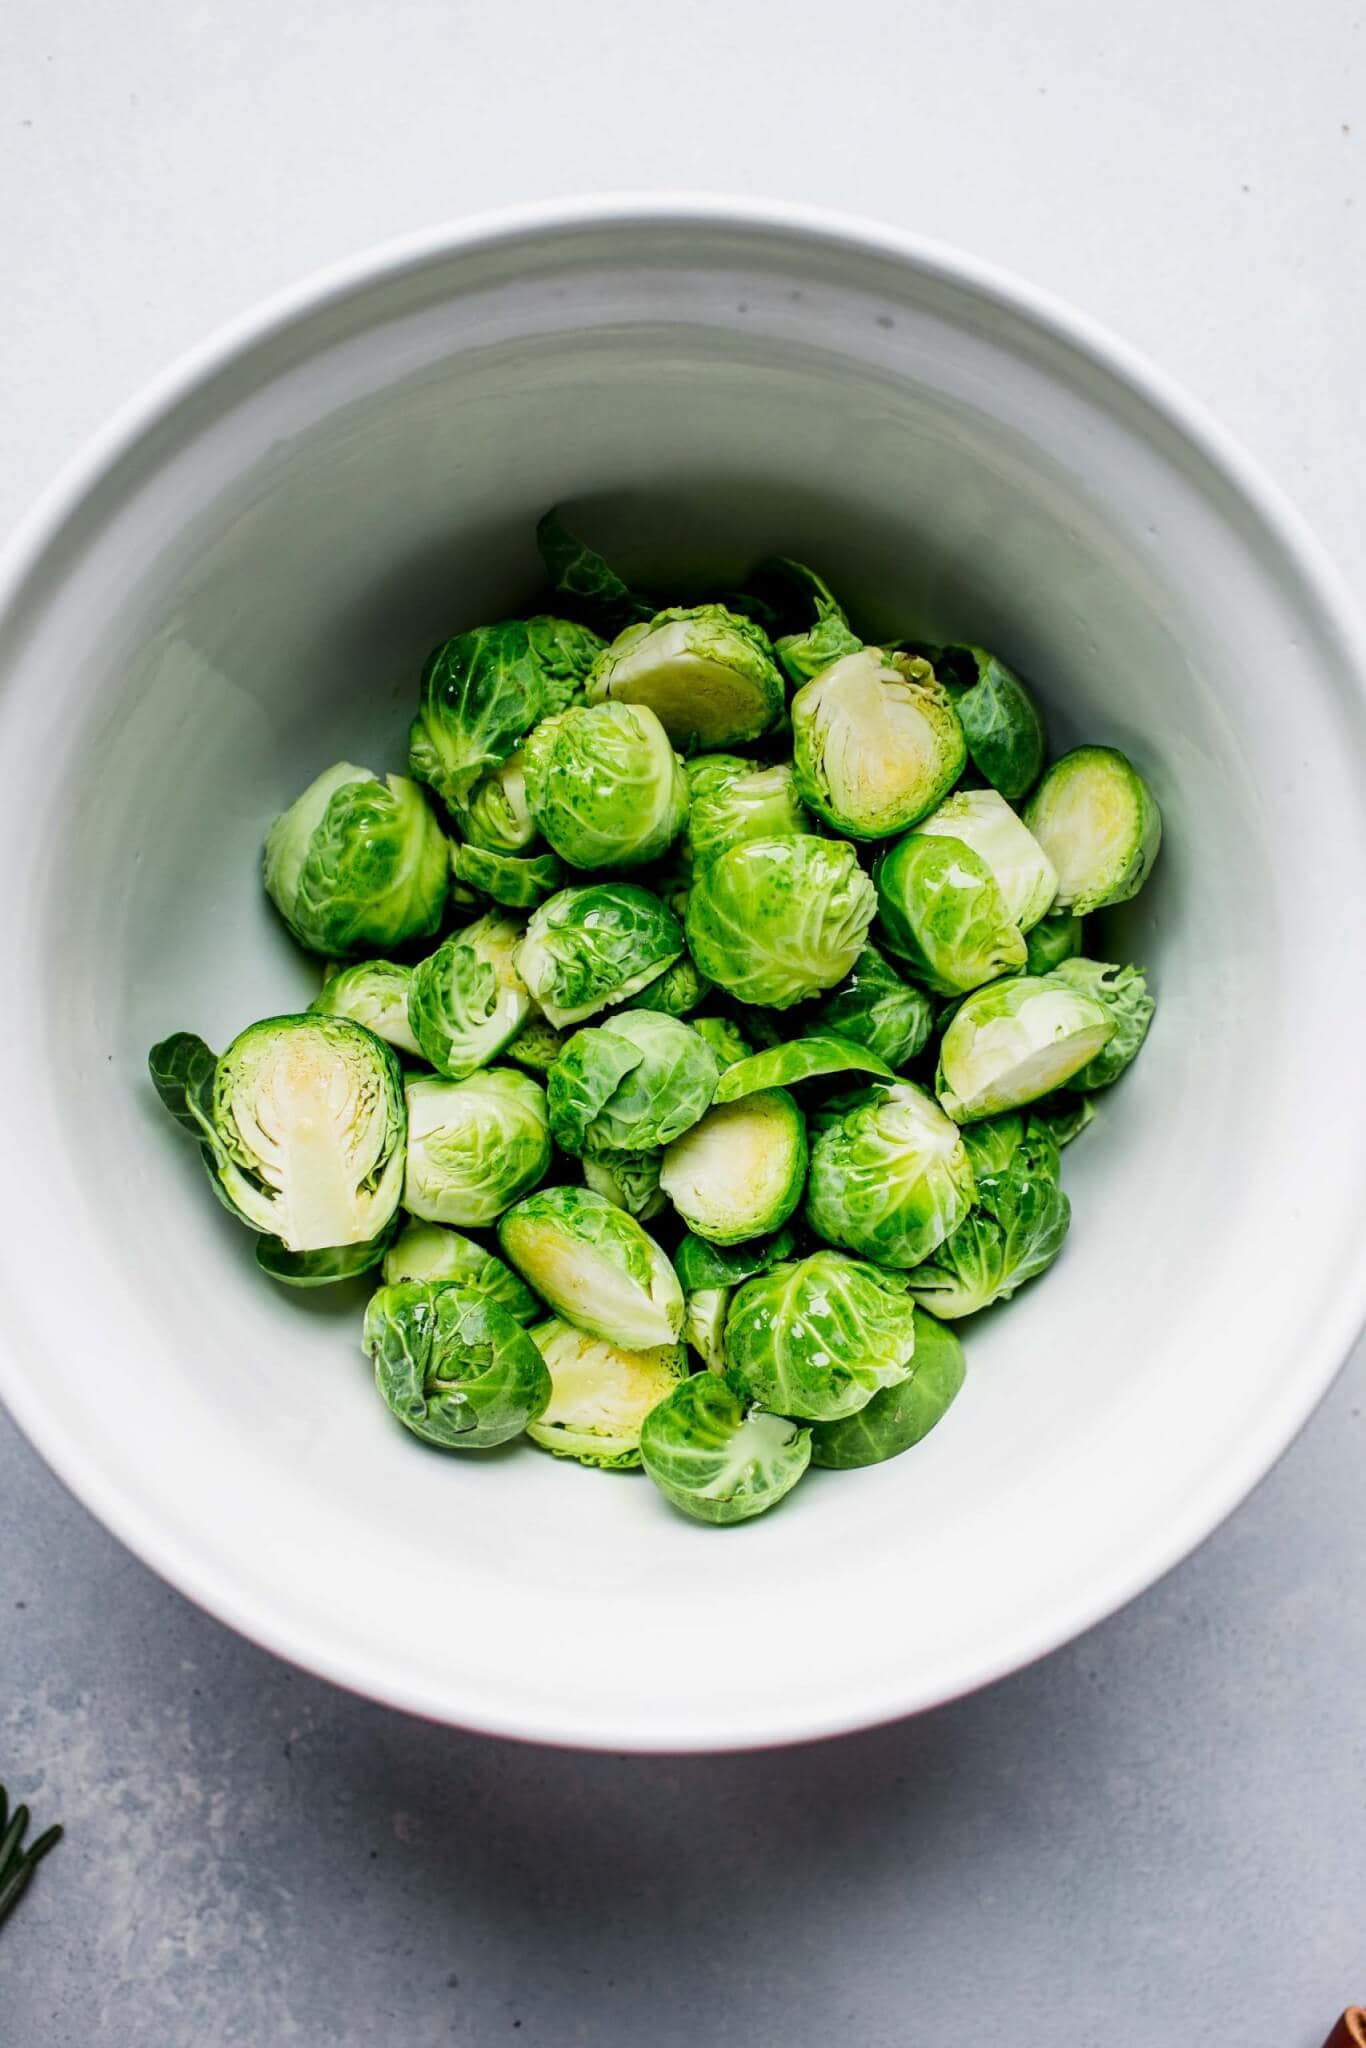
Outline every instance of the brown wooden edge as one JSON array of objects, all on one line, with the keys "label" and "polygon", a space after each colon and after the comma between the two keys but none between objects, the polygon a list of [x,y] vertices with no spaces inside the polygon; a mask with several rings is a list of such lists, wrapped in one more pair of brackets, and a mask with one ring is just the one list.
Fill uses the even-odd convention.
[{"label": "brown wooden edge", "polygon": [[1344,2012],[1325,2044],[1325,2048],[1366,2048],[1366,2007],[1353,2007]]}]

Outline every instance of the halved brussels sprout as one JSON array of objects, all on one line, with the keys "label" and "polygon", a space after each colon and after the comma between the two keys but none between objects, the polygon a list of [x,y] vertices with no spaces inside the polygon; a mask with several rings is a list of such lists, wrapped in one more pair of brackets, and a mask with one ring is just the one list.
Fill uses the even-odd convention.
[{"label": "halved brussels sprout", "polygon": [[790,1256],[795,1245],[792,1232],[784,1227],[768,1238],[754,1240],[728,1247],[714,1245],[690,1232],[683,1235],[672,1260],[685,1297],[684,1336],[714,1374],[725,1371],[724,1334],[726,1314],[737,1285]]},{"label": "halved brussels sprout", "polygon": [[782,1009],[834,986],[849,972],[862,949],[877,904],[874,888],[849,845],[807,834],[743,842],[714,858],[697,874],[689,898],[686,923],[689,948],[702,972],[739,1001]]},{"label": "halved brussels sprout", "polygon": [[861,1094],[814,1140],[806,1212],[811,1227],[821,1238],[895,1268],[911,1267],[927,1257],[964,1219],[974,1198],[974,1176],[960,1131],[927,1092],[907,1081],[876,1085]]},{"label": "halved brussels sprout", "polygon": [[534,1008],[525,1025],[505,1049],[506,1057],[534,1073],[545,1074],[560,1054],[566,1042],[566,1035],[558,1030],[538,1011]]},{"label": "halved brussels sprout", "polygon": [[1070,1087],[1087,1093],[1110,1085],[1127,1069],[1144,1043],[1156,1007],[1141,969],[1131,966],[1120,966],[1084,959],[1070,959],[1055,969],[1055,977],[1099,1002],[1114,1024],[1114,1034],[1101,1052],[1071,1078]]},{"label": "halved brussels sprout", "polygon": [[307,1289],[336,1283],[362,1275],[379,1264],[391,1239],[396,1216],[378,1237],[368,1242],[305,1252],[291,1252],[273,1235],[261,1234],[256,1241],[257,1265],[272,1278],[290,1286]]},{"label": "halved brussels sprout", "polygon": [[200,1143],[202,1156],[226,1208],[259,1233],[278,1239],[285,1253],[335,1253],[348,1246],[371,1246],[387,1231],[402,1189],[405,1123],[401,1073],[392,1049],[367,1029],[346,1018],[304,1013],[266,1019],[239,1033],[219,1059],[194,1034],[177,1034],[151,1049],[148,1068],[164,1105]]},{"label": "halved brussels sprout", "polygon": [[511,856],[523,853],[538,836],[526,796],[524,755],[520,746],[506,760],[482,774],[465,803],[453,808],[463,837],[472,847]]},{"label": "halved brussels sprout", "polygon": [[1032,975],[1043,975],[1082,952],[1085,924],[1082,919],[1069,913],[1046,916],[1027,933],[1026,971]]},{"label": "halved brussels sprout", "polygon": [[978,989],[965,998],[948,1024],[941,1042],[936,1091],[944,1110],[961,1124],[1029,1103],[1068,1082],[1108,1045],[1116,1027],[1102,1004],[1062,980],[1060,970],[1042,977],[1021,976]]},{"label": "halved brussels sprout", "polygon": [[958,995],[1025,966],[1026,943],[985,860],[960,840],[912,831],[896,842],[876,863],[875,878],[880,933],[887,944],[927,986],[941,994]]},{"label": "halved brussels sprout", "polygon": [[685,1346],[674,1341],[635,1350],[584,1331],[561,1318],[539,1324],[531,1333],[550,1373],[552,1398],[542,1415],[528,1426],[530,1440],[554,1454],[600,1469],[633,1469],[641,1464],[640,1437],[646,1417],[688,1373]]},{"label": "halved brussels sprout", "polygon": [[691,761],[686,768],[690,802],[687,837],[694,861],[699,864],[745,839],[779,837],[811,832],[811,820],[799,797],[790,763],[763,764],[729,754],[708,754]]},{"label": "halved brussels sprout", "polygon": [[680,1018],[688,1015],[711,991],[711,986],[685,953],[660,975],[645,986],[633,999],[632,1008],[656,1011]]},{"label": "halved brussels sprout", "polygon": [[1046,738],[1042,719],[1031,693],[1021,679],[995,656],[976,646],[957,644],[938,648],[933,658],[936,674],[949,690],[966,739],[970,760],[986,781],[1010,802],[1022,798],[1035,784],[1044,767]]},{"label": "halved brussels sprout", "polygon": [[402,1202],[409,1213],[423,1220],[466,1228],[490,1224],[541,1179],[550,1163],[551,1147],[544,1090],[527,1075],[507,1068],[491,1068],[459,1081],[429,1077],[408,1083],[408,1151]]},{"label": "halved brussels sprout", "polygon": [[659,1184],[662,1155],[658,1150],[638,1150],[585,1156],[582,1163],[586,1187],[642,1222],[648,1221],[665,1210],[667,1203]]},{"label": "halved brussels sprout", "polygon": [[588,1333],[630,1350],[675,1343],[682,1327],[683,1297],[675,1272],[662,1250],[630,1215],[591,1190],[555,1186],[527,1198],[504,1216],[499,1227],[499,1242],[507,1258],[559,1315]]},{"label": "halved brussels sprout", "polygon": [[696,1234],[718,1244],[732,1244],[778,1229],[798,1207],[806,1177],[807,1145],[804,1119],[793,1098],[782,1089],[769,1089],[711,1109],[700,1121],[665,1149],[659,1183],[681,1217]]},{"label": "halved brussels sprout", "polygon": [[544,615],[480,627],[444,642],[429,658],[422,676],[420,707],[408,734],[411,774],[431,786],[456,813],[469,802],[482,777],[508,759],[534,724],[581,698],[588,673],[603,643],[596,634],[573,622]]},{"label": "halved brussels sprout", "polygon": [[529,857],[492,852],[471,844],[452,844],[450,858],[453,878],[499,905],[516,909],[534,909],[559,890],[566,881],[566,868],[552,852]]},{"label": "halved brussels sprout", "polygon": [[699,1120],[713,1100],[720,1070],[710,1048],[687,1024],[664,1013],[626,1009],[602,1025],[581,1030],[572,1036],[548,1076],[548,1102],[552,1134],[562,1150],[574,1155],[664,1147]]},{"label": "halved brussels sprout", "polygon": [[513,963],[522,934],[518,924],[489,914],[454,934],[412,971],[409,998],[409,1021],[423,1057],[445,1078],[461,1080],[489,1063],[521,1029],[531,1013],[531,999]]},{"label": "halved brussels sprout", "polygon": [[791,704],[796,782],[803,800],[838,831],[856,839],[877,839],[900,833],[935,809],[957,782],[967,759],[963,733],[947,692],[940,687],[928,662],[868,647],[842,657],[798,691]]},{"label": "halved brussels sprout", "polygon": [[843,1470],[859,1469],[899,1455],[922,1440],[942,1418],[963,1384],[965,1373],[964,1351],[956,1334],[918,1307],[914,1319],[915,1340],[909,1379],[880,1391],[854,1415],[812,1425],[812,1463],[823,1468]]},{"label": "halved brussels sprout", "polygon": [[1010,920],[1026,933],[1047,913],[1056,893],[1057,877],[1050,861],[1017,815],[995,789],[956,791],[916,828],[919,833],[942,836],[970,847],[982,860],[997,883]]},{"label": "halved brussels sprout", "polygon": [[691,1020],[693,1028],[711,1048],[722,1071],[747,1057],[752,1049],[739,1027],[727,1018],[710,1016]]},{"label": "halved brussels sprout", "polygon": [[907,1277],[911,1293],[922,1306],[949,1320],[968,1316],[998,1300],[1009,1299],[1024,1282],[1046,1270],[1060,1251],[1070,1223],[1070,1202],[1058,1183],[1058,1149],[1051,1137],[1023,1135],[1002,1166],[978,1174],[976,1200],[972,1210],[946,1241]]},{"label": "halved brussels sprout", "polygon": [[264,887],[295,937],[307,950],[343,959],[434,933],[440,925],[448,892],[447,841],[417,784],[397,775],[377,778],[364,768],[343,762],[322,773],[270,827],[264,846]]},{"label": "halved brussels sprout", "polygon": [[561,1028],[582,1023],[607,1006],[625,1003],[668,968],[684,951],[684,936],[677,921],[656,896],[638,885],[610,882],[565,889],[533,913],[515,957],[523,981],[553,1027]]},{"label": "halved brussels sprout", "polygon": [[934,1024],[934,1007],[925,992],[900,979],[873,945],[865,945],[849,975],[818,1008],[811,1019],[814,1028],[855,1042],[881,1058],[893,1071],[906,1065],[927,1043]]},{"label": "halved brussels sprout", "polygon": [[362,1025],[398,1049],[417,1059],[422,1054],[409,1024],[408,1011],[411,968],[384,960],[361,961],[330,974],[309,1008],[311,1012],[346,1017]]},{"label": "halved brussels sprout", "polygon": [[674,745],[684,751],[712,751],[755,739],[775,725],[782,715],[786,693],[765,632],[752,622],[714,603],[690,608],[671,608],[627,629],[600,655],[588,684],[589,703],[611,702],[646,706],[659,718]]},{"label": "halved brussels sprout", "polygon": [[762,1406],[780,1415],[830,1421],[857,1412],[881,1389],[909,1378],[915,1340],[914,1307],[902,1279],[839,1252],[823,1249],[799,1261],[780,1264],[744,1283],[736,1292],[726,1319],[725,1348],[731,1380],[743,1386]]},{"label": "halved brussels sprout", "polygon": [[684,1380],[649,1412],[641,1428],[640,1454],[647,1475],[673,1505],[693,1518],[716,1525],[736,1524],[768,1510],[787,1494],[806,1470],[811,1454],[811,1431],[789,1420],[744,1403],[725,1381],[707,1372]]},{"label": "halved brussels sprout", "polygon": [[490,1250],[451,1228],[410,1219],[384,1253],[383,1280],[390,1287],[404,1282],[455,1283],[481,1291],[521,1324],[529,1324],[543,1312],[537,1299],[518,1276]]},{"label": "halved brussels sprout", "polygon": [[532,814],[545,840],[569,865],[581,869],[617,869],[643,866],[661,857],[683,829],[688,809],[687,783],[680,762],[659,719],[647,707],[612,703],[575,707],[539,724],[524,749],[527,796]]},{"label": "halved brussels sprout", "polygon": [[545,1409],[551,1397],[551,1377],[534,1339],[485,1291],[456,1284],[407,1282],[381,1287],[371,1298],[364,1321],[361,1345],[374,1364],[377,1389],[398,1421],[423,1440],[450,1450],[487,1449],[519,1436]]},{"label": "halved brussels sprout", "polygon": [[1059,881],[1053,908],[1086,916],[1098,908],[1127,901],[1137,894],[1158,856],[1162,830],[1159,808],[1143,778],[1123,754],[1109,747],[1082,746],[1062,756],[1050,766],[1026,808],[1025,822],[1054,865]]},{"label": "halved brussels sprout", "polygon": [[536,529],[537,545],[549,579],[556,590],[581,602],[614,629],[626,620],[651,617],[654,607],[636,595],[599,553],[580,540],[566,525],[556,507],[541,518]]},{"label": "halved brussels sprout", "polygon": [[852,1072],[893,1078],[891,1069],[877,1054],[867,1051],[863,1046],[829,1032],[791,1040],[754,1054],[726,1069],[715,1091],[715,1102],[725,1103],[768,1088],[793,1086],[806,1080]]}]

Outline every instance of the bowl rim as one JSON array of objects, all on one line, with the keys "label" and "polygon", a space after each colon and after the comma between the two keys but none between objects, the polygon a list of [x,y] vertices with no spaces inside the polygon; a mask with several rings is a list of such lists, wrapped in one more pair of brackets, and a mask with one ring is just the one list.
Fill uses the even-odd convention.
[{"label": "bowl rim", "polygon": [[[440,222],[366,247],[310,272],[219,325],[146,382],[73,452],[0,546],[0,629],[18,613],[72,520],[152,431],[238,357],[382,281],[420,272],[436,263],[579,230],[724,229],[886,262],[992,303],[1124,388],[1191,448],[1253,516],[1297,577],[1310,609],[1366,702],[1366,628],[1342,575],[1289,497],[1209,410],[1139,351],[1071,304],[985,258],[861,216],[810,204],[703,192],[623,191],[522,203]],[[907,1679],[893,1688],[763,1715],[760,1726],[743,1707],[667,1742],[605,1717],[587,1729],[570,1713],[467,1711],[457,1700],[384,1670],[382,1658],[340,1650],[314,1638],[165,1535],[29,1393],[18,1355],[0,1341],[0,1394],[17,1425],[68,1490],[133,1553],[184,1595],[253,1643],[347,1690],[422,1717],[503,1737],[569,1747],[663,1754],[779,1746],[874,1727],[966,1695],[1035,1661],[1092,1628],[1149,1588],[1191,1553],[1245,1500],[1289,1448],[1336,1378],[1366,1323],[1365,1263],[1319,1303],[1287,1397],[1263,1415],[1178,1513],[996,1647],[964,1658],[951,1683]]]}]

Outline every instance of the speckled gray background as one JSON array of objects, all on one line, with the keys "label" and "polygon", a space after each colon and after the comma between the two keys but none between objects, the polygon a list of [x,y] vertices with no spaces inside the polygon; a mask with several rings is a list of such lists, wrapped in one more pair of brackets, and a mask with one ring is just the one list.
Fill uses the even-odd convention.
[{"label": "speckled gray background", "polygon": [[[1254,1499],[1198,1556],[1127,1612],[1041,1666],[959,1705],[875,1734],[770,1756],[647,1761],[537,1751],[427,1727],[336,1693],[235,1640],[149,1576],[74,1505],[0,1419],[0,1777],[71,1831],[0,1938],[0,2048],[401,2048],[502,2042],[602,2048],[946,2048],[993,2035],[1028,2048],[1315,2048],[1341,2004],[1366,1995],[1366,1361],[1360,1353],[1307,1433]],[[1360,451],[1366,54],[1358,5],[981,0],[697,0],[667,13],[625,0],[356,0],[289,9],[268,0],[122,0],[118,8],[9,0],[0,15],[1,523],[126,392],[214,322],[320,260],[440,215],[563,190],[675,185],[760,191],[868,211],[972,247],[1071,297],[1151,352],[1216,408],[1289,487],[1357,582],[1366,568],[1366,469]],[[52,1314],[70,1320],[72,1370],[97,1383],[100,1331],[81,1325],[78,1274]]]}]

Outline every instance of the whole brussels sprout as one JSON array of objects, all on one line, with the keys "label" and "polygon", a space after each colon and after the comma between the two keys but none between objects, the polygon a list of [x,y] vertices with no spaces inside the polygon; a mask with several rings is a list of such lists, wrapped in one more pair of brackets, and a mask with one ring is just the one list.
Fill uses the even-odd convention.
[{"label": "whole brussels sprout", "polygon": [[963,733],[950,699],[927,662],[870,647],[844,656],[799,689],[791,704],[796,782],[803,800],[840,833],[856,839],[877,839],[900,833],[932,811],[956,784],[967,760]]},{"label": "whole brussels sprout", "polygon": [[686,924],[689,949],[704,975],[741,1002],[783,1009],[834,986],[849,972],[862,949],[876,906],[876,894],[850,846],[808,834],[742,842],[709,861],[696,877],[689,897]]},{"label": "whole brussels sprout", "polygon": [[938,835],[968,847],[984,861],[999,889],[1010,920],[1026,933],[1047,913],[1056,893],[1057,877],[1050,861],[1017,815],[995,789],[956,791],[916,828],[920,834]]},{"label": "whole brussels sprout", "polygon": [[689,794],[688,841],[694,861],[700,864],[744,839],[781,837],[810,832],[812,822],[799,797],[790,763],[762,764],[729,754],[708,754],[688,763],[687,779]]},{"label": "whole brussels sprout", "polygon": [[246,1028],[218,1059],[194,1034],[178,1034],[154,1047],[148,1058],[152,1079],[165,1106],[200,1144],[203,1160],[226,1207],[256,1231],[273,1238],[290,1254],[330,1252],[383,1239],[399,1205],[404,1169],[405,1114],[401,1074],[393,1050],[373,1033],[347,1018],[307,1014],[269,1018]]},{"label": "whole brussels sprout", "polygon": [[692,1232],[717,1244],[734,1244],[778,1229],[793,1213],[800,1202],[808,1165],[805,1121],[793,1098],[783,1089],[768,1089],[710,1109],[702,1119],[664,1150],[659,1184]]},{"label": "whole brussels sprout", "polygon": [[933,656],[935,673],[948,689],[965,735],[969,757],[986,782],[1012,803],[1025,796],[1038,779],[1044,766],[1046,739],[1042,718],[1027,685],[997,657],[980,648],[961,644],[940,647]]},{"label": "whole brussels sprout", "polygon": [[527,802],[524,753],[520,746],[505,760],[487,770],[474,785],[466,802],[453,809],[462,835],[471,847],[511,857],[525,852],[536,839],[536,826]]},{"label": "whole brussels sprout", "polygon": [[726,1314],[737,1285],[791,1256],[795,1244],[792,1232],[784,1227],[768,1238],[754,1239],[732,1246],[719,1246],[688,1232],[679,1243],[672,1261],[685,1297],[684,1336],[711,1372],[725,1372],[724,1333]]},{"label": "whole brussels sprout", "polygon": [[[476,628],[441,644],[430,657],[423,672],[419,712],[409,731],[410,773],[431,786],[457,814],[470,799],[484,774],[505,762],[536,723],[578,700],[602,641],[585,627],[568,620],[539,616]],[[518,850],[501,845],[490,850]]]},{"label": "whole brussels sprout", "polygon": [[820,1422],[854,1414],[880,1390],[909,1378],[915,1341],[914,1307],[903,1281],[867,1263],[828,1249],[798,1261],[780,1264],[738,1287],[726,1317],[725,1350],[731,1379],[772,1412]]},{"label": "whole brussels sprout", "polygon": [[454,879],[503,907],[532,910],[564,886],[567,870],[552,852],[529,857],[494,852],[469,844],[451,846],[451,868]]},{"label": "whole brussels sprout", "polygon": [[659,859],[682,830],[688,811],[688,792],[682,766],[659,719],[646,707],[602,702],[593,706],[578,706],[545,721],[534,730],[525,749],[526,788],[530,810],[545,840],[571,867],[594,870],[638,867]]},{"label": "whole brussels sprout", "polygon": [[877,862],[875,876],[879,929],[889,949],[905,960],[916,977],[939,994],[958,995],[1024,967],[1027,945],[984,858],[959,840],[913,831],[896,842]]},{"label": "whole brussels sprout", "polygon": [[582,1163],[586,1187],[643,1223],[664,1212],[667,1205],[659,1180],[662,1156],[658,1149],[616,1152],[585,1156]]},{"label": "whole brussels sprout", "polygon": [[881,1058],[890,1070],[903,1068],[928,1042],[934,1023],[934,1007],[925,993],[900,978],[873,945],[865,945],[848,976],[816,1010],[811,1019],[813,1029],[852,1041]]},{"label": "whole brussels sprout", "polygon": [[551,1397],[551,1379],[537,1345],[519,1323],[482,1290],[451,1283],[408,1282],[380,1287],[370,1301],[363,1326],[362,1347],[374,1363],[377,1388],[396,1420],[423,1440],[449,1450],[488,1449],[522,1434],[545,1409]]},{"label": "whole brussels sprout", "polygon": [[553,1454],[599,1469],[633,1469],[641,1464],[640,1437],[645,1418],[687,1375],[687,1353],[681,1343],[669,1342],[634,1350],[584,1331],[559,1318],[538,1325],[532,1333],[551,1378],[551,1399],[543,1414],[528,1426],[529,1439]]},{"label": "whole brussels sprout", "polygon": [[1083,915],[1135,897],[1150,872],[1160,848],[1162,825],[1158,806],[1143,778],[1123,754],[1109,747],[1082,746],[1062,756],[1050,766],[1026,808],[1025,822],[1051,861],[1059,879],[1053,909]]},{"label": "whole brussels sprout", "polygon": [[662,1013],[626,1009],[602,1025],[581,1030],[570,1039],[547,1077],[551,1133],[562,1150],[575,1155],[662,1148],[698,1121],[711,1103],[721,1070],[704,1040],[682,1021]]},{"label": "whole brussels sprout", "polygon": [[540,1303],[522,1281],[504,1262],[483,1246],[451,1228],[410,1219],[383,1254],[383,1280],[389,1287],[404,1282],[453,1283],[482,1292],[523,1326],[542,1314]]},{"label": "whole brussels sprout", "polygon": [[1059,970],[1044,976],[1021,976],[975,990],[958,1006],[941,1039],[936,1091],[943,1109],[961,1124],[1028,1104],[1068,1082],[1107,1046],[1116,1028],[1104,1005],[1062,979]]},{"label": "whole brussels sprout", "polygon": [[806,1470],[811,1454],[811,1432],[788,1419],[764,1412],[742,1401],[725,1381],[707,1372],[681,1381],[645,1418],[640,1435],[640,1456],[647,1474],[672,1505],[694,1518],[715,1525],[734,1524],[769,1510],[789,1492]]},{"label": "whole brussels sprout", "polygon": [[557,1028],[580,1024],[607,1006],[625,1003],[671,966],[684,950],[684,936],[676,920],[654,894],[634,884],[599,883],[563,890],[533,913],[514,958],[522,979],[550,1023]]},{"label": "whole brussels sprout", "polygon": [[435,933],[443,915],[449,885],[447,840],[415,783],[393,774],[382,780],[365,769],[343,761],[323,773],[270,827],[264,846],[264,887],[292,933],[307,950],[340,959]]},{"label": "whole brussels sprout", "polygon": [[865,1406],[849,1417],[812,1425],[812,1464],[830,1469],[851,1470],[882,1462],[916,1445],[940,1421],[963,1384],[966,1368],[962,1346],[955,1333],[918,1306],[914,1318],[915,1339],[910,1378],[877,1392]]},{"label": "whole brussels sprout", "polygon": [[505,1068],[490,1068],[458,1081],[439,1078],[413,1079],[407,1088],[408,1148],[402,1203],[413,1217],[468,1229],[489,1224],[540,1180],[549,1166],[551,1147],[544,1091],[528,1075]]},{"label": "whole brussels sprout", "polygon": [[633,1350],[676,1343],[682,1326],[683,1298],[675,1273],[663,1251],[630,1215],[597,1193],[584,1189],[553,1187],[526,1198],[504,1216],[498,1230],[503,1254],[561,1318],[609,1343]]},{"label": "whole brussels sprout", "polygon": [[715,1099],[719,1103],[730,1102],[763,1089],[794,1086],[804,1081],[852,1072],[893,1078],[891,1070],[881,1058],[855,1042],[829,1032],[789,1040],[756,1053],[728,1068],[717,1087]]},{"label": "whole brussels sprout", "polygon": [[1057,1181],[1058,1149],[1050,1137],[1025,1135],[1002,1166],[991,1172],[979,1172],[975,1205],[960,1225],[908,1279],[914,1299],[941,1318],[955,1319],[970,1315],[998,1300],[1011,1298],[1017,1288],[1049,1267],[1060,1251],[1070,1223],[1070,1203]]},{"label": "whole brussels sprout", "polygon": [[1045,974],[1081,953],[1084,939],[1084,920],[1067,913],[1045,917],[1027,933],[1026,971],[1033,976]]},{"label": "whole brussels sprout", "polygon": [[894,1268],[914,1267],[962,1223],[974,1199],[974,1175],[960,1131],[929,1094],[909,1081],[869,1087],[817,1137],[812,1148],[807,1205],[808,1222],[819,1237]]},{"label": "whole brussels sprout", "polygon": [[519,925],[491,914],[455,933],[412,971],[409,999],[409,1022],[423,1058],[446,1078],[461,1080],[489,1063],[522,1028],[531,1013],[530,997],[513,963],[522,935]]},{"label": "whole brussels sprout", "polygon": [[590,704],[610,702],[648,707],[662,724],[672,743],[682,751],[713,751],[756,739],[781,720],[786,693],[765,632],[752,622],[714,603],[690,608],[672,608],[625,629],[598,658],[587,687]]},{"label": "whole brussels sprout", "polygon": [[422,1056],[409,1024],[408,1007],[411,973],[409,967],[384,960],[369,960],[340,969],[329,976],[309,1007],[309,1012],[348,1017],[414,1059]]},{"label": "whole brussels sprout", "polygon": [[1072,958],[1055,969],[1055,977],[1099,1002],[1115,1027],[1109,1043],[1085,1067],[1071,1077],[1070,1087],[1087,1093],[1111,1085],[1133,1061],[1144,1043],[1155,1009],[1142,969]]}]

